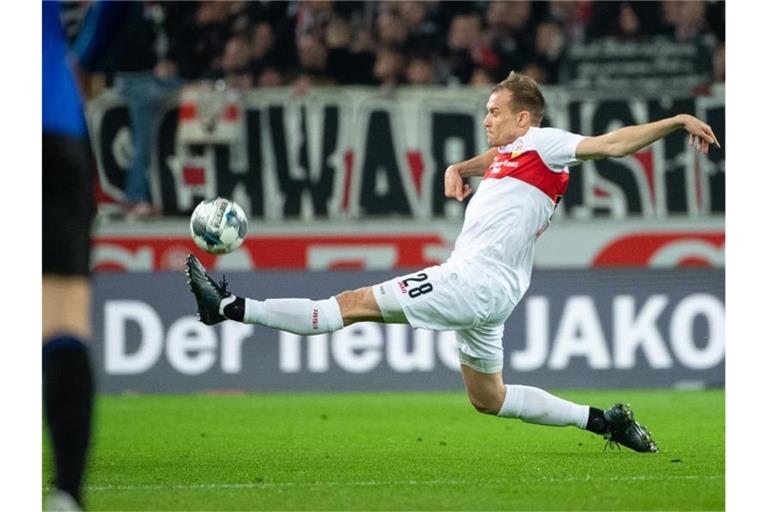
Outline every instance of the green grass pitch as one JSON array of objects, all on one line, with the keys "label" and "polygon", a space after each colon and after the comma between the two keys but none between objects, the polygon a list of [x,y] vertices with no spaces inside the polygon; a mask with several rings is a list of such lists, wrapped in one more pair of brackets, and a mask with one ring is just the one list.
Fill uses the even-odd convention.
[{"label": "green grass pitch", "polygon": [[[614,390],[610,391],[564,391],[556,394],[576,402],[605,406],[621,401],[631,403],[639,421],[649,427],[661,448],[661,454],[638,454],[627,449],[604,451],[602,438],[577,429],[539,426],[477,414],[461,393],[261,394],[230,396],[103,396],[98,399],[94,442],[85,489],[86,506],[92,510],[541,510],[723,510],[725,506],[725,407],[723,390],[699,391]],[[44,490],[50,487],[51,463],[47,442],[43,449]]]}]

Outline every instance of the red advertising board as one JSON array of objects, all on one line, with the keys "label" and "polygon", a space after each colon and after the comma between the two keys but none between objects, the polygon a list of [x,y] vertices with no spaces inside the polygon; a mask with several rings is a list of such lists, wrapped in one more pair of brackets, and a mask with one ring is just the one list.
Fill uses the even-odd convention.
[{"label": "red advertising board", "polygon": [[[341,227],[318,229],[308,227],[260,229],[254,226],[241,247],[232,254],[220,256],[204,253],[196,247],[187,233],[185,223],[180,220],[164,229],[142,230],[140,226],[129,226],[124,229],[101,229],[95,237],[92,265],[95,271],[147,271],[180,270],[187,252],[195,252],[208,268],[235,271],[262,269],[281,270],[412,270],[440,263],[449,257],[460,226],[456,223],[435,223],[427,224],[404,223],[395,229],[391,223],[376,223],[353,229]],[[725,266],[725,232],[722,219],[711,219],[701,222],[661,222],[623,221],[557,222],[541,236],[537,244],[534,263],[537,268],[601,268],[605,267],[668,268],[699,266],[721,268]]]}]

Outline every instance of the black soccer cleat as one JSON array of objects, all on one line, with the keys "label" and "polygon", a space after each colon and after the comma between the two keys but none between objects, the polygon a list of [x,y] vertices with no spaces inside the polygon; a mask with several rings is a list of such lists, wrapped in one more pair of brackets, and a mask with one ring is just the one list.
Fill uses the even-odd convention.
[{"label": "black soccer cleat", "polygon": [[187,283],[195,297],[197,303],[198,315],[199,320],[208,325],[214,325],[227,319],[219,313],[219,305],[222,299],[228,297],[232,294],[227,291],[227,283],[225,278],[218,284],[211,279],[207,273],[205,268],[196,256],[189,254],[186,259],[185,272],[187,276]]},{"label": "black soccer cleat", "polygon": [[628,447],[638,452],[650,452],[655,453],[660,451],[651,437],[651,433],[634,419],[633,412],[629,409],[628,405],[621,404],[617,404],[612,407],[604,411],[603,415],[608,426],[608,431],[604,436],[607,440],[606,447],[611,447],[621,445]]}]

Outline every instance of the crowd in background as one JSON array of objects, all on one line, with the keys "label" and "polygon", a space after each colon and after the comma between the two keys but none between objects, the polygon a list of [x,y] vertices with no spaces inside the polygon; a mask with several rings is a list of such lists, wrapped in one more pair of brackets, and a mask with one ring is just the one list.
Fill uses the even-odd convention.
[{"label": "crowd in background", "polygon": [[[95,80],[88,81],[86,94],[91,97],[104,87],[113,87],[123,96],[129,109],[133,154],[125,185],[125,212],[152,215],[147,176],[151,146],[151,132],[159,101],[186,85],[213,83],[234,89],[289,86],[299,95],[311,87],[339,85],[393,86],[408,85],[487,85],[500,82],[512,69],[532,76],[544,85],[564,83],[562,67],[568,45],[610,38],[623,42],[641,41],[663,35],[675,43],[693,42],[706,48],[705,60],[711,60],[711,80],[702,86],[725,82],[725,10],[723,1],[610,2],[553,0],[545,1],[363,1],[295,0],[277,1],[128,2],[124,5],[127,18],[113,38]],[[64,23],[73,39],[90,2],[65,1]]]},{"label": "crowd in background", "polygon": [[680,41],[699,40],[712,51],[714,80],[724,80],[725,9],[722,1],[607,2],[550,0],[545,2],[504,1],[440,2],[432,0],[412,1],[345,2],[322,0],[283,2],[243,1],[165,2],[138,2],[131,7],[131,19],[102,66],[108,81],[117,73],[151,70],[159,77],[185,80],[226,79],[231,86],[244,88],[295,85],[363,85],[488,84],[500,81],[512,68],[532,75],[542,84],[558,84],[560,65],[568,44],[610,36],[626,42],[666,34]]}]

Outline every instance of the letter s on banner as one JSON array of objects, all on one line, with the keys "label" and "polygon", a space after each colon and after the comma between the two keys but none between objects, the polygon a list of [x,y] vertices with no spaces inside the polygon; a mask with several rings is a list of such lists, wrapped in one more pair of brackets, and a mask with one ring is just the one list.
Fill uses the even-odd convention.
[{"label": "letter s on banner", "polygon": [[[677,358],[686,366],[692,369],[702,370],[714,367],[723,360],[725,353],[725,336],[724,305],[718,298],[708,294],[692,294],[682,300],[674,310],[670,323],[670,339],[672,348]],[[701,349],[696,346],[693,336],[693,329],[694,321],[697,315],[703,315],[707,321],[709,329],[709,335],[706,339],[707,345]]]},{"label": "letter s on banner", "polygon": [[[105,369],[107,374],[136,374],[144,372],[153,366],[161,355],[163,342],[163,328],[160,318],[152,307],[141,301],[127,300],[114,300],[105,302],[104,310],[105,322],[104,331]],[[141,335],[138,350],[128,355],[126,349],[126,331],[125,326],[130,320],[138,324]]]}]

